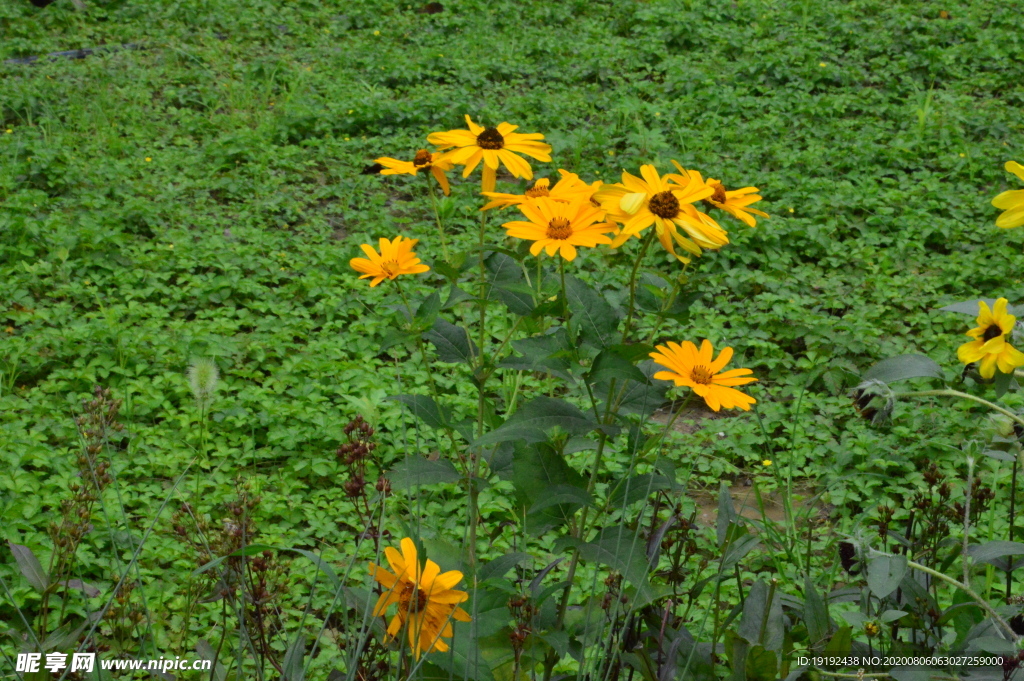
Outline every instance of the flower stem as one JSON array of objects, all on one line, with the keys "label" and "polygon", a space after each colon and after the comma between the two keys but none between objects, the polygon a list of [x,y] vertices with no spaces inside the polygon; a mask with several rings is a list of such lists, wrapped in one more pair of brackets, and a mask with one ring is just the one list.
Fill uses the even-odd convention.
[{"label": "flower stem", "polygon": [[629,304],[627,317],[622,337],[622,342],[624,342],[630,332],[635,310],[635,302],[636,280],[640,266],[653,239],[654,235],[653,228],[644,240],[639,253],[637,256],[631,273],[629,287]]},{"label": "flower stem", "polygon": [[[1014,541],[1015,513],[1015,505],[1017,481],[1018,469],[1020,457],[1018,453],[1014,458],[1011,481],[1010,491],[1009,520],[1008,541]],[[1012,570],[1008,570],[1006,574],[1006,596],[1009,600],[1012,594]]]},{"label": "flower stem", "polygon": [[1024,426],[1024,418],[1000,406],[982,398],[963,392],[947,388],[947,389],[916,391],[895,394],[896,398],[909,397],[944,396],[958,397],[976,402],[985,406],[1014,420],[1015,422]]},{"label": "flower stem", "polygon": [[435,192],[429,176],[425,175],[427,186],[441,241],[443,257],[445,261],[449,261],[449,256],[445,231],[439,213],[437,201]]},{"label": "flower stem", "polygon": [[963,540],[962,545],[962,555],[963,583],[968,585],[970,578],[970,563],[968,551],[969,545],[970,519],[972,489],[974,480],[974,460],[973,456],[967,456],[968,473],[965,496]]},{"label": "flower stem", "polygon": [[979,595],[975,592],[966,584],[962,583],[951,577],[913,561],[907,560],[908,567],[918,570],[947,583],[961,590],[981,607],[1003,630],[1009,637],[1009,641],[1017,642],[1019,638],[1010,625]]},{"label": "flower stem", "polygon": [[[478,259],[480,275],[479,296],[480,315],[479,324],[479,355],[475,379],[478,392],[477,415],[477,437],[482,437],[484,432],[485,384],[488,377],[483,370],[486,362],[486,309],[487,277],[484,253],[486,234],[486,213],[481,213],[479,233],[479,255]],[[483,456],[483,448],[475,452],[470,452],[471,469],[468,481],[469,501],[469,520],[468,555],[470,568],[475,574],[476,562],[477,527],[479,523],[478,490],[476,480],[479,476],[480,462]]]}]

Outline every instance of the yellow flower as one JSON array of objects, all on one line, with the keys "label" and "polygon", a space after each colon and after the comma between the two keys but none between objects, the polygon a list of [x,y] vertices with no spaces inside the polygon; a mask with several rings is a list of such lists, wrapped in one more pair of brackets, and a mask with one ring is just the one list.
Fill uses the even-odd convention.
[{"label": "yellow flower", "polygon": [[[1011,190],[1000,194],[992,200],[992,205],[1005,211],[996,220],[997,227],[1004,228],[1011,228],[1024,225],[1024,190]],[[1014,161],[1008,161],[1005,165],[1005,170],[1012,173],[1024,181],[1024,166]]]},{"label": "yellow flower", "polygon": [[545,137],[541,134],[523,134],[514,132],[518,127],[505,122],[495,127],[485,128],[475,123],[466,115],[468,130],[462,129],[431,133],[427,140],[441,149],[456,148],[447,155],[453,163],[465,166],[463,173],[465,179],[483,160],[482,192],[494,192],[499,163],[504,164],[514,177],[522,177],[528,180],[533,178],[532,169],[527,161],[517,154],[524,154],[543,162],[550,162],[551,146],[540,141]]},{"label": "yellow flower", "polygon": [[401,274],[416,274],[429,271],[429,267],[421,263],[412,251],[413,247],[418,243],[418,239],[406,239],[402,236],[398,236],[393,241],[381,237],[379,241],[380,254],[369,244],[362,244],[360,247],[369,259],[361,258],[354,258],[350,260],[350,267],[364,274],[358,278],[363,279],[372,277],[371,287],[375,287],[384,279],[394,280]]},{"label": "yellow flower", "polygon": [[[757,209],[749,208],[750,204],[760,201],[763,198],[755,193],[759,190],[755,187],[747,187],[736,190],[726,190],[721,181],[709,177],[706,184],[714,190],[713,194],[704,200],[706,204],[724,211],[743,222],[750,227],[756,227],[756,219],[750,214],[755,214],[765,218],[769,218],[767,214]],[[696,171],[689,171],[691,175],[695,175],[697,180],[701,181],[700,173]]]},{"label": "yellow flower", "polygon": [[519,205],[531,199],[545,197],[549,197],[554,200],[568,203],[580,198],[590,199],[601,184],[599,180],[592,185],[585,183],[574,173],[559,169],[561,177],[552,187],[548,178],[541,178],[522,195],[491,192],[483,192],[484,195],[491,199],[481,210],[488,210],[492,208],[504,208],[514,205]]},{"label": "yellow flower", "polygon": [[605,234],[614,232],[616,228],[613,224],[597,221],[602,219],[601,210],[591,204],[588,199],[579,198],[571,203],[560,202],[549,197],[542,197],[520,204],[519,208],[529,221],[514,221],[503,224],[509,236],[534,241],[529,252],[536,256],[544,249],[551,257],[557,250],[562,258],[571,261],[576,257],[576,246],[594,247],[599,244],[610,244],[612,239]]},{"label": "yellow flower", "polygon": [[1007,313],[1007,298],[999,298],[991,310],[984,301],[979,301],[979,314],[976,327],[965,334],[975,340],[962,344],[958,349],[958,358],[965,364],[980,361],[979,372],[983,378],[989,379],[994,377],[996,368],[1002,373],[1011,374],[1016,367],[1024,366],[1024,354],[1012,347],[1007,340],[1015,325],[1015,317]]},{"label": "yellow flower", "polygon": [[426,652],[436,651],[444,652],[450,649],[442,637],[451,637],[453,633],[451,618],[468,623],[472,619],[458,604],[468,600],[468,593],[452,589],[464,576],[458,571],[440,572],[439,565],[428,559],[424,567],[420,566],[414,542],[408,537],[400,541],[401,552],[391,547],[384,548],[385,555],[393,573],[371,562],[369,568],[371,576],[387,590],[380,595],[373,612],[373,617],[382,616],[392,603],[399,606],[387,629],[388,638],[394,638],[405,626],[410,648],[417,660]]},{"label": "yellow flower", "polygon": [[146,157],[145,160],[147,163],[152,161],[152,158],[150,157]]},{"label": "yellow flower", "polygon": [[411,162],[403,161],[387,157],[378,158],[375,162],[385,167],[379,173],[383,175],[404,174],[417,175],[420,170],[429,171],[441,187],[445,195],[450,195],[450,187],[445,172],[452,169],[453,165],[446,155],[438,152],[432,153],[421,148],[415,155]]},{"label": "yellow flower", "polygon": [[642,179],[623,171],[621,184],[604,184],[593,197],[606,211],[609,217],[624,226],[612,244],[615,249],[632,236],[636,236],[653,224],[663,247],[683,263],[689,262],[689,258],[676,253],[675,246],[679,246],[689,253],[699,256],[702,248],[716,249],[729,242],[727,234],[714,220],[694,208],[693,203],[711,196],[715,190],[685,172],[677,165],[684,175],[660,176],[653,165],[641,165]]},{"label": "yellow flower", "polygon": [[767,467],[771,466],[773,462],[770,460],[767,459],[762,461],[762,465],[766,467]]},{"label": "yellow flower", "polygon": [[750,369],[735,369],[720,373],[733,356],[732,347],[723,347],[717,359],[713,359],[713,348],[711,342],[705,338],[699,350],[691,341],[684,341],[682,345],[672,342],[654,347],[657,352],[649,353],[655,362],[670,370],[654,373],[654,379],[673,380],[676,386],[687,386],[704,399],[708,406],[714,411],[719,411],[722,407],[749,410],[751,404],[757,403],[755,399],[731,387],[746,384],[757,380]]}]

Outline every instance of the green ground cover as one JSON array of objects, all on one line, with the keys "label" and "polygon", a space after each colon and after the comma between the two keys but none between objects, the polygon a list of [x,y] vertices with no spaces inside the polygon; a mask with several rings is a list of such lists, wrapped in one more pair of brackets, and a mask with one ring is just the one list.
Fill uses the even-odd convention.
[{"label": "green ground cover", "polygon": [[[402,345],[381,349],[390,328],[391,292],[358,280],[348,264],[360,245],[398,233],[421,240],[416,252],[429,265],[442,258],[422,180],[363,173],[377,156],[411,157],[430,132],[462,127],[463,115],[543,133],[554,148],[552,164],[532,164],[539,177],[561,168],[609,182],[647,162],[667,171],[671,158],[734,186],[759,186],[769,218],[752,230],[733,223],[729,246],[700,258],[686,273],[701,294],[686,321],[668,321],[657,340],[707,339],[736,348],[735,365],[754,369],[757,413],[696,422],[671,438],[666,451],[688,488],[717,490],[720,481],[755,479],[768,491],[788,476],[816,495],[825,530],[811,562],[823,587],[837,578],[833,541],[888,503],[904,518],[931,462],[954,481],[967,475],[961,448],[985,426],[983,410],[938,400],[898,407],[893,422],[874,426],[860,418],[847,395],[865,369],[886,357],[915,352],[931,356],[955,384],[963,368],[955,356],[970,319],[934,309],[981,296],[1024,300],[1024,230],[997,230],[991,197],[1015,184],[1002,163],[1024,156],[1024,31],[1013,3],[979,2],[945,10],[934,2],[523,2],[451,0],[436,14],[420,2],[88,0],[85,12],[62,0],[44,9],[8,0],[0,6],[0,61],[100,45],[138,45],[92,57],[0,64],[0,448],[8,474],[0,478],[2,536],[48,560],[52,544],[47,532],[78,473],[82,438],[74,418],[99,384],[121,400],[122,437],[104,444],[116,478],[77,557],[81,578],[107,591],[146,534],[138,568],[148,633],[155,651],[189,651],[220,621],[221,603],[185,610],[203,554],[175,533],[170,515],[188,500],[217,524],[242,479],[257,496],[259,543],[319,552],[327,562],[345,566],[363,522],[339,488],[346,470],[335,453],[356,414],[377,428],[379,466],[386,470],[405,454],[444,447],[418,430],[391,395],[426,391],[427,374]],[[421,524],[438,555],[451,555],[462,536],[455,485],[395,509],[384,523],[395,537]],[[624,307],[629,255],[593,248],[573,263],[579,277],[606,289],[610,305]],[[441,203],[454,251],[475,243],[479,184],[454,180],[453,196]],[[995,490],[982,539],[1007,539],[1009,463],[981,458],[975,482]],[[184,371],[195,356],[215,359],[222,384],[207,414],[197,409]],[[0,618],[14,623],[15,607],[37,608],[40,600],[6,551],[0,551],[0,574],[12,590]],[[296,561],[277,652],[298,627],[315,567]],[[481,509],[487,533],[517,518],[498,487]],[[189,461],[205,452],[161,516],[156,513]],[[444,280],[433,271],[409,284],[421,297]],[[765,557],[744,569],[751,579],[772,563]],[[454,374],[437,379],[453,396],[460,386]],[[499,175],[500,186],[520,192],[526,184]],[[324,658],[310,675],[324,679],[331,664]],[[1008,393],[1001,404],[1021,408],[1020,394]],[[107,641],[142,639],[141,628]],[[661,272],[682,270],[667,258]]]}]

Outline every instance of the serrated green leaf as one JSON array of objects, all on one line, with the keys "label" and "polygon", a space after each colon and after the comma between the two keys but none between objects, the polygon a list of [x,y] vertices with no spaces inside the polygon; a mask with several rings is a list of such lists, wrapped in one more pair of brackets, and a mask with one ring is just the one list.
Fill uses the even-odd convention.
[{"label": "serrated green leaf", "polygon": [[528,510],[527,514],[533,514],[553,506],[566,503],[581,506],[593,506],[593,499],[587,491],[571,485],[553,485],[545,490],[542,496],[533,503]]},{"label": "serrated green leaf", "polygon": [[876,364],[863,375],[863,380],[877,380],[887,383],[914,378],[943,378],[943,373],[941,367],[928,357],[918,354],[908,354],[884,360]]},{"label": "serrated green leaf", "polygon": [[[977,298],[952,304],[937,309],[934,311],[951,312],[965,314],[976,317],[980,314],[980,310],[979,301],[984,301],[988,306],[990,310],[994,308],[997,299],[991,298]],[[1018,306],[1007,305],[1007,313],[1014,315],[1018,315],[1022,312]]]},{"label": "serrated green leaf", "polygon": [[608,566],[620,572],[638,591],[639,599],[649,599],[651,595],[647,572],[648,564],[645,552],[646,545],[642,538],[638,537],[635,530],[623,525],[605,527],[593,541],[582,544],[579,548],[580,554],[584,559]]},{"label": "serrated green leaf", "polygon": [[635,502],[645,499],[655,492],[674,488],[673,482],[664,476],[650,473],[645,473],[622,479],[615,487],[609,498],[609,505],[614,508],[623,508]]},{"label": "serrated green leaf", "polygon": [[418,419],[428,426],[437,429],[444,429],[450,426],[451,412],[448,408],[438,404],[432,397],[423,395],[398,395],[387,398],[402,403]]},{"label": "serrated green leaf", "polygon": [[423,338],[431,342],[436,347],[439,361],[446,362],[471,363],[479,353],[478,348],[471,342],[465,329],[452,324],[441,318],[437,318],[431,329],[423,334]]},{"label": "serrated green leaf", "polygon": [[645,385],[649,383],[648,379],[637,367],[609,347],[600,352],[594,361],[587,375],[587,381],[592,384],[602,382],[607,382],[615,378],[621,381],[632,381]]},{"label": "serrated green leaf", "polygon": [[532,556],[524,552],[514,552],[500,556],[480,567],[477,576],[479,581],[485,581],[489,579],[500,579],[510,570],[514,567],[526,561],[532,560]]},{"label": "serrated green leaf", "polygon": [[591,431],[598,425],[596,421],[573,405],[563,400],[542,396],[536,398],[525,404],[503,424],[498,428],[471,443],[472,448],[485,446],[507,441],[540,442],[547,438],[546,432],[557,426],[570,435],[582,435]]},{"label": "serrated green leaf", "polygon": [[1010,556],[1019,556],[1024,555],[1024,543],[1007,541],[996,540],[987,542],[983,544],[976,544],[968,547],[968,553],[976,562],[983,563],[992,563],[995,559]]},{"label": "serrated green leaf", "polygon": [[[568,486],[585,490],[586,484],[580,474],[566,463],[564,459],[547,443],[526,444],[517,442],[512,465],[513,471],[512,480],[520,506],[529,508],[548,495],[551,489],[563,489]],[[549,529],[567,523],[581,504],[567,501],[554,506],[549,506],[527,516],[527,530],[534,534],[539,534]]]},{"label": "serrated green leaf", "polygon": [[431,328],[441,309],[441,300],[438,292],[434,291],[423,300],[417,309],[414,318],[416,326],[419,330],[423,330]]},{"label": "serrated green leaf", "polygon": [[409,456],[394,466],[387,476],[393,489],[404,489],[415,486],[458,482],[462,477],[451,462],[446,459],[431,460],[418,456]]},{"label": "serrated green leaf", "polygon": [[617,332],[618,318],[614,310],[604,298],[588,285],[576,278],[568,275],[565,277],[567,302],[573,321],[581,331],[582,341],[594,347],[603,348],[618,342],[619,338]]}]

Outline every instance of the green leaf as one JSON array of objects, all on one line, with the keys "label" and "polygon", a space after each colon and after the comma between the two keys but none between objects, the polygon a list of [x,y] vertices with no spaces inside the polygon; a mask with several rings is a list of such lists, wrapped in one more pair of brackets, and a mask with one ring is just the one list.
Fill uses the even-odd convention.
[{"label": "green leaf", "polygon": [[849,626],[842,626],[834,634],[825,648],[823,655],[828,656],[844,656],[850,654],[852,645],[852,628]]},{"label": "green leaf", "polygon": [[803,619],[808,631],[809,642],[812,649],[817,648],[829,634],[831,627],[823,599],[814,587],[808,575],[805,579],[804,592]]},{"label": "green leaf", "polygon": [[269,550],[275,551],[279,548],[264,544],[251,544],[243,547],[230,554],[214,559],[194,570],[192,574],[197,575],[201,574],[219,565],[227,559],[233,557],[238,557],[249,556]]},{"label": "green leaf", "polygon": [[512,357],[498,363],[498,367],[549,373],[569,381],[576,381],[570,372],[572,365],[570,360],[572,353],[569,343],[568,333],[564,327],[557,327],[545,335],[521,339],[512,342],[512,347],[524,357]]},{"label": "green leaf", "polygon": [[50,586],[50,580],[48,575],[44,570],[32,551],[25,546],[8,541],[9,546],[21,573],[32,587],[40,593],[44,593]]},{"label": "green leaf", "polygon": [[513,313],[522,316],[530,315],[534,311],[533,297],[534,293],[532,289],[524,283],[518,283],[516,284],[508,284],[500,286],[496,286],[493,291],[493,296],[502,302]]},{"label": "green leaf", "polygon": [[546,489],[543,495],[532,504],[526,513],[533,514],[555,505],[569,503],[580,506],[593,506],[593,499],[587,491],[571,485],[555,485]]},{"label": "green leaf", "polygon": [[[561,490],[568,486],[585,490],[586,484],[581,475],[566,463],[562,457],[547,443],[528,444],[517,441],[513,462],[513,471],[512,480],[520,506],[528,508],[549,495],[552,489]],[[527,515],[527,530],[535,535],[568,522],[579,507],[579,503],[568,501],[544,508],[535,513]]]},{"label": "green leaf", "polygon": [[532,556],[524,552],[513,552],[513,553],[502,555],[482,566],[479,570],[477,576],[479,581],[485,581],[489,579],[500,579],[510,570],[514,567],[524,562],[532,560]]},{"label": "green leaf", "polygon": [[434,320],[431,330],[424,333],[423,338],[431,342],[437,350],[439,360],[445,362],[455,362],[470,363],[479,354],[476,346],[471,342],[465,329],[452,324],[441,318]]},{"label": "green leaf", "polygon": [[907,571],[907,560],[905,556],[899,555],[884,555],[874,557],[868,562],[867,571],[867,584],[872,593],[879,598],[884,598],[896,590]]},{"label": "green leaf", "polygon": [[450,426],[451,412],[448,408],[438,404],[432,397],[423,395],[398,395],[387,398],[404,404],[414,416],[428,426],[437,429],[444,429]]},{"label": "green leaf", "polygon": [[1010,389],[1017,390],[1019,387],[1016,382],[1014,373],[1004,373],[997,369],[995,373],[993,384],[994,392],[996,398],[1000,398],[1007,393]]},{"label": "green leaf", "polygon": [[433,264],[434,271],[440,274],[453,283],[459,279],[460,275],[460,269],[444,261],[435,261]]},{"label": "green leaf", "polygon": [[646,498],[655,492],[674,488],[673,482],[664,476],[656,474],[647,473],[629,477],[622,480],[616,485],[609,498],[609,506],[617,508],[624,508],[635,502]]},{"label": "green leaf", "polygon": [[730,525],[734,524],[737,520],[738,516],[735,510],[729,487],[724,481],[721,481],[718,499],[718,503],[717,524],[716,529],[718,546],[720,547],[724,545]]},{"label": "green leaf", "polygon": [[337,590],[342,588],[342,583],[332,566],[326,562],[318,555],[310,551],[302,549],[288,549],[307,558],[313,562],[326,576],[333,587]]},{"label": "green leaf", "polygon": [[389,329],[385,334],[378,350],[381,353],[397,345],[401,345],[412,341],[416,338],[416,334],[397,329]]},{"label": "green leaf", "polygon": [[655,351],[654,347],[645,343],[632,343],[628,344],[617,344],[607,347],[606,350],[613,352],[634,365],[641,360],[648,359],[651,353]]},{"label": "green leaf", "polygon": [[992,563],[995,559],[1008,556],[1015,556],[1024,555],[1024,543],[1007,541],[1001,541],[997,540],[987,542],[983,544],[976,544],[968,547],[968,553],[976,562],[983,563]]},{"label": "green leaf", "polygon": [[574,322],[580,330],[583,342],[598,348],[609,346],[619,341],[617,332],[618,318],[614,310],[608,302],[592,288],[577,278],[568,275],[565,277],[567,302]]},{"label": "green leaf", "polygon": [[778,660],[775,653],[760,645],[754,645],[749,650],[746,657],[744,668],[746,681],[776,681],[778,674]]},{"label": "green leaf", "polygon": [[494,675],[485,658],[481,653],[476,644],[477,638],[466,635],[470,624],[451,621],[454,628],[454,636],[450,639],[446,639],[450,646],[450,651],[443,654],[432,654],[429,661],[449,674],[448,679],[471,679],[475,681],[494,681]]},{"label": "green leaf", "polygon": [[889,609],[883,612],[879,617],[880,623],[890,623],[899,619],[907,615],[907,611]]},{"label": "green leaf", "polygon": [[743,532],[736,532],[740,535],[731,542],[723,557],[720,569],[720,574],[726,574],[730,572],[737,563],[741,560],[760,543],[760,539],[755,535],[746,533],[746,529],[734,524],[732,527]]},{"label": "green leaf", "polygon": [[414,319],[417,329],[422,331],[431,328],[441,309],[441,301],[438,291],[434,291],[424,299],[417,309]]},{"label": "green leaf", "polygon": [[[631,380],[617,381],[612,404],[619,400],[619,414],[635,414],[643,418],[650,416],[655,411],[665,402],[665,395],[671,383],[665,381],[653,380],[653,374],[662,369],[650,359],[639,364],[637,368],[645,377],[646,381],[642,382]],[[598,385],[597,394],[603,399],[608,393],[608,386],[605,382]]]},{"label": "green leaf", "polygon": [[874,379],[887,383],[914,378],[943,378],[943,373],[941,367],[928,357],[918,354],[908,354],[884,360],[876,364],[863,375],[863,381]]},{"label": "green leaf", "polygon": [[598,425],[596,421],[573,405],[563,400],[540,396],[523,405],[504,424],[474,441],[469,447],[475,448],[507,441],[541,442],[547,438],[546,432],[557,426],[570,435],[582,435],[591,431]]},{"label": "green leaf", "polygon": [[462,477],[451,462],[446,459],[431,460],[417,456],[410,456],[397,464],[387,475],[393,489],[404,489],[416,486],[458,482]]},{"label": "green leaf", "polygon": [[494,252],[485,262],[485,266],[488,272],[488,279],[487,298],[500,300],[513,314],[524,316],[530,314],[534,308],[534,292],[525,282],[520,263],[513,258],[501,252]]},{"label": "green leaf", "polygon": [[[994,308],[996,299],[990,298],[977,298],[952,304],[937,309],[934,311],[951,312],[965,314],[975,317],[979,316],[980,310],[979,301],[983,301],[988,305],[990,309]],[[1015,305],[1007,305],[1007,313],[1017,315],[1021,314],[1024,310]]]},{"label": "green leaf", "polygon": [[753,645],[759,644],[772,651],[781,651],[784,639],[784,621],[780,594],[777,590],[773,595],[772,601],[768,604],[769,585],[763,580],[758,580],[752,586],[743,602],[742,616],[736,632]]},{"label": "green leaf", "polygon": [[635,530],[623,525],[604,528],[593,541],[582,544],[579,548],[580,555],[587,560],[608,566],[618,571],[637,589],[639,598],[644,601],[652,597],[647,575],[648,563],[645,553],[646,545],[642,538],[638,537]]},{"label": "green leaf", "polygon": [[455,285],[452,285],[449,294],[442,307],[445,310],[453,308],[454,306],[463,301],[473,299],[473,296],[462,289]]},{"label": "green leaf", "polygon": [[283,668],[282,681],[303,681],[304,677],[304,665],[303,663],[306,645],[306,637],[301,629],[296,632],[295,636],[287,650],[282,665]]},{"label": "green leaf", "polygon": [[648,378],[635,366],[611,348],[606,348],[600,352],[594,361],[587,375],[587,381],[592,384],[617,379],[621,381],[632,381],[645,385],[649,384]]}]

